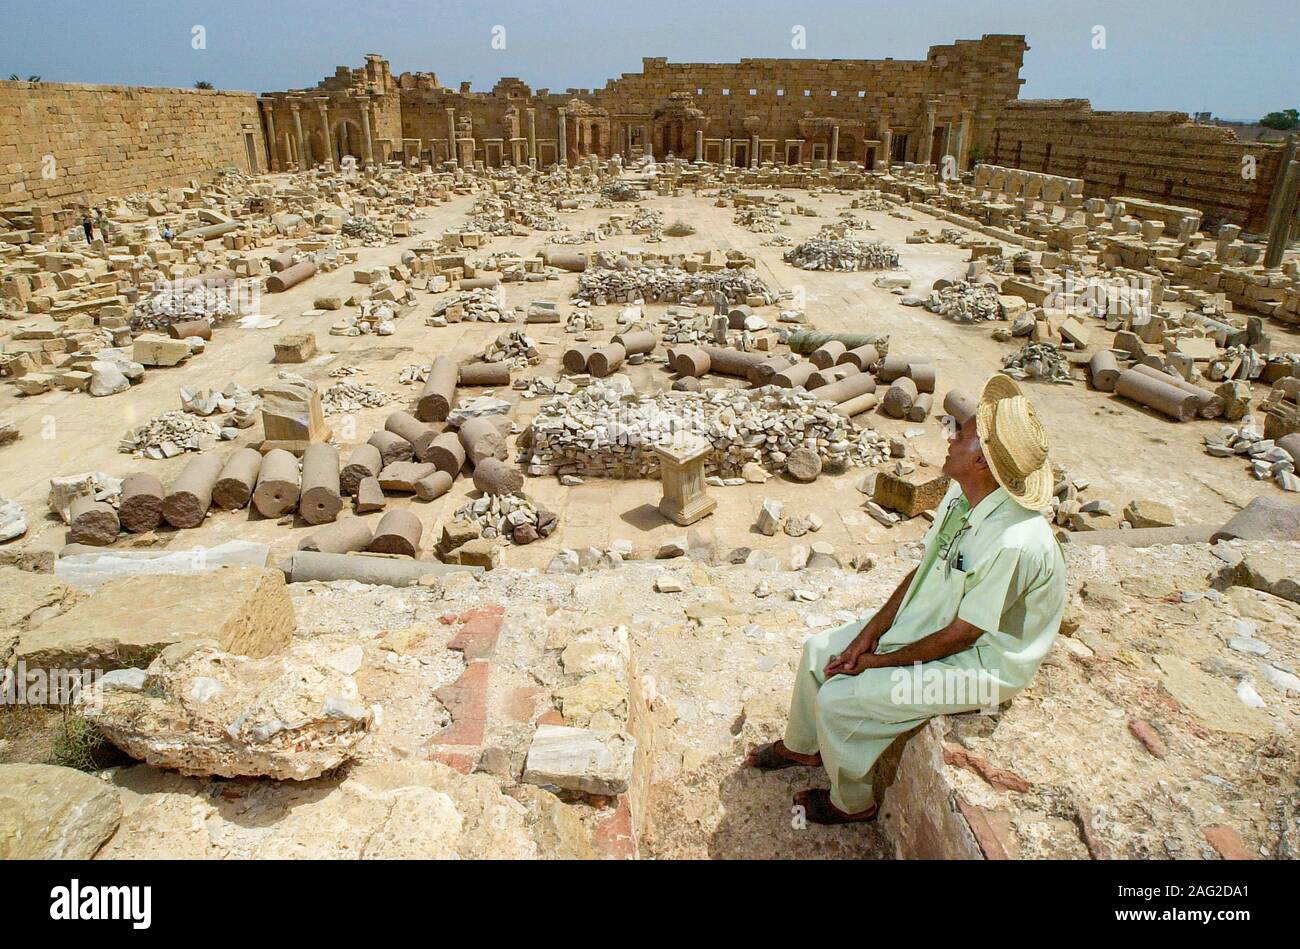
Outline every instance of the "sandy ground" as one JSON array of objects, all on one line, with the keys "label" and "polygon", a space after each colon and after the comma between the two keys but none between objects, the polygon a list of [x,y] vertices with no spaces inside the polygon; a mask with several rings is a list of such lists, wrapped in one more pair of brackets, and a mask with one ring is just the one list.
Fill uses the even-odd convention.
[{"label": "sandy ground", "polygon": [[[467,359],[512,325],[467,322],[436,329],[424,321],[439,297],[419,291],[419,304],[392,336],[339,337],[327,334],[338,313],[304,316],[317,296],[356,293],[350,266],[314,278],[280,295],[263,295],[260,311],[284,321],[274,329],[219,328],[205,352],[174,369],[153,369],[129,392],[102,399],[61,391],[23,398],[10,386],[0,387],[0,414],[18,423],[24,438],[0,451],[0,492],[19,501],[29,514],[28,542],[57,550],[64,542],[65,529],[44,510],[49,477],[99,469],[119,477],[142,468],[169,482],[189,458],[152,461],[117,453],[117,441],[130,427],[178,405],[179,386],[220,388],[233,381],[251,389],[275,378],[271,345],[282,333],[313,331],[324,352],[307,365],[286,367],[329,386],[328,371],[344,364],[364,370],[350,381],[374,384],[398,396],[389,406],[329,419],[343,457],[417,391],[396,381],[402,368],[444,354]],[[1257,494],[1278,492],[1272,484],[1253,481],[1239,460],[1210,458],[1202,449],[1202,436],[1220,426],[1211,420],[1176,425],[1113,396],[1088,390],[1082,381],[1067,386],[1028,383],[1029,392],[1052,434],[1053,459],[1092,484],[1086,498],[1109,498],[1121,506],[1136,497],[1168,500],[1181,522],[1220,522]],[[732,223],[733,209],[713,207],[712,199],[687,195],[647,200],[670,223],[679,218],[697,227],[693,236],[644,245],[636,234],[616,237],[582,249],[639,247],[654,253],[737,248],[755,256],[761,277],[774,289],[804,289],[810,325],[820,330],[889,333],[892,352],[931,357],[938,369],[937,404],[950,388],[976,390],[1013,347],[990,339],[993,324],[959,326],[920,308],[902,307],[898,296],[871,285],[877,273],[807,273],[782,262],[784,248],[762,246],[772,235],[753,234]],[[787,551],[791,538],[766,538],[751,528],[764,498],[781,498],[790,514],[819,513],[827,523],[818,537],[843,550],[864,545],[886,551],[923,533],[924,520],[887,529],[867,517],[855,487],[866,469],[853,469],[810,488],[777,478],[765,484],[710,489],[719,502],[716,513],[695,527],[722,555],[737,545]],[[544,542],[506,550],[507,564],[542,567],[560,547],[605,547],[622,538],[643,550],[684,532],[657,513],[658,482],[592,480],[570,489],[545,476],[528,480],[528,494],[560,514],[560,529]],[[962,275],[968,253],[953,245],[907,245],[904,237],[922,225],[937,233],[942,223],[915,211],[911,223],[882,212],[856,212],[875,226],[871,236],[896,244],[915,291],[925,291],[936,278]],[[213,514],[202,527],[183,536],[166,530],[146,542],[203,546],[239,537],[291,550],[311,528],[300,522],[291,529],[247,511]],[[416,236],[383,248],[360,248],[357,268],[397,263],[401,252],[461,222],[474,199],[460,197],[427,211]],[[941,464],[945,450],[942,429],[934,417],[921,427],[872,412],[856,420],[891,436],[922,427],[912,446],[922,463]],[[448,495],[430,504],[390,498],[390,506],[411,505],[426,526],[425,547],[433,546],[440,525],[474,490],[463,477]],[[851,202],[852,196],[791,194],[820,213],[818,217],[794,216],[785,231],[795,242],[811,236]],[[546,358],[524,376],[556,376],[567,338],[562,325],[528,326]],[[578,278],[567,273],[554,282],[504,284],[510,305],[545,297],[567,303]],[[668,387],[672,378],[658,363],[628,368],[628,375],[641,393]],[[495,238],[483,252],[538,253],[548,234],[537,232],[525,238]],[[542,403],[510,390],[494,393],[520,404],[513,416],[522,429]],[[625,208],[568,213],[564,219],[574,229],[588,227]],[[1274,350],[1300,350],[1300,335],[1273,324]],[[615,330],[618,306],[597,308],[606,322],[602,340]],[[220,451],[261,440],[257,424]],[[648,305],[650,318],[661,316],[664,305]],[[774,307],[763,312],[775,323]]]}]

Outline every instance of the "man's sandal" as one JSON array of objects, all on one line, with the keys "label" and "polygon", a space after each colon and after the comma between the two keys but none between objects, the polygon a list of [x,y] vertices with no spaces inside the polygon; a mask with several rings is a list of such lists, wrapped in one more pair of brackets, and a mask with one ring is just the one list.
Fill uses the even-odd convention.
[{"label": "man's sandal", "polygon": [[862,823],[873,821],[878,813],[878,804],[874,805],[869,812],[862,812],[866,816],[852,815],[845,815],[832,805],[829,791],[824,789],[810,789],[803,794],[804,801],[795,800],[794,805],[804,807],[806,819],[812,823],[827,825]]},{"label": "man's sandal", "polygon": [[812,765],[807,765],[781,755],[776,749],[776,741],[758,747],[751,752],[753,759],[752,767],[765,772],[775,771],[795,767],[816,767]]}]

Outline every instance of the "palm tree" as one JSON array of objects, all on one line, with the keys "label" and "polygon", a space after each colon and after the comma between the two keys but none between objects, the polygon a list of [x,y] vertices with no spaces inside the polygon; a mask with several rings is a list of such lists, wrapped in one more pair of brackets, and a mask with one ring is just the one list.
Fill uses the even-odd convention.
[{"label": "palm tree", "polygon": [[[37,83],[41,81],[41,75],[30,75],[25,81],[33,83]],[[9,81],[24,81],[18,74],[14,73],[9,76]]]},{"label": "palm tree", "polygon": [[194,83],[194,89],[209,90],[214,89],[213,84],[209,82],[200,80]]}]

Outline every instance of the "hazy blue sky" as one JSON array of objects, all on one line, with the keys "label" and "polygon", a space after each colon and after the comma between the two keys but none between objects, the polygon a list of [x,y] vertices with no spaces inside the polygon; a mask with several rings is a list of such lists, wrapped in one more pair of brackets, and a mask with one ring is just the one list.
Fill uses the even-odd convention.
[{"label": "hazy blue sky", "polygon": [[[502,76],[517,76],[536,88],[592,87],[624,72],[639,71],[641,56],[664,56],[674,61],[733,61],[744,56],[803,56],[817,58],[923,58],[928,46],[989,33],[1025,33],[1031,48],[1024,64],[1022,98],[1084,97],[1103,109],[1209,111],[1226,118],[1253,118],[1275,109],[1300,106],[1300,0],[1083,0],[997,0],[981,3],[968,0],[867,0],[708,2],[701,0],[483,2],[430,0],[260,0],[133,0],[0,0],[0,76],[38,74],[50,81],[185,86],[203,78],[221,88],[269,91],[312,86],[339,64],[359,65],[367,51],[386,55],[395,72],[432,69],[447,86],[469,79],[478,91]],[[806,27],[807,50],[791,50],[791,27]],[[199,24],[206,29],[206,49],[192,49],[192,28]],[[491,48],[492,27],[505,26],[506,50]],[[1106,28],[1106,49],[1093,50],[1093,27]]]}]

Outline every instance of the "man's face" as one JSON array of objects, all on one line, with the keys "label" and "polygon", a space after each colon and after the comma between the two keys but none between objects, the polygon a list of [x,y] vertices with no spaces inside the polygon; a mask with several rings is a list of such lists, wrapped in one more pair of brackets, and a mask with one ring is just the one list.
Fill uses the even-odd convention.
[{"label": "man's face", "polygon": [[987,467],[978,436],[976,418],[973,416],[948,436],[949,448],[942,470],[945,475],[960,481]]}]

